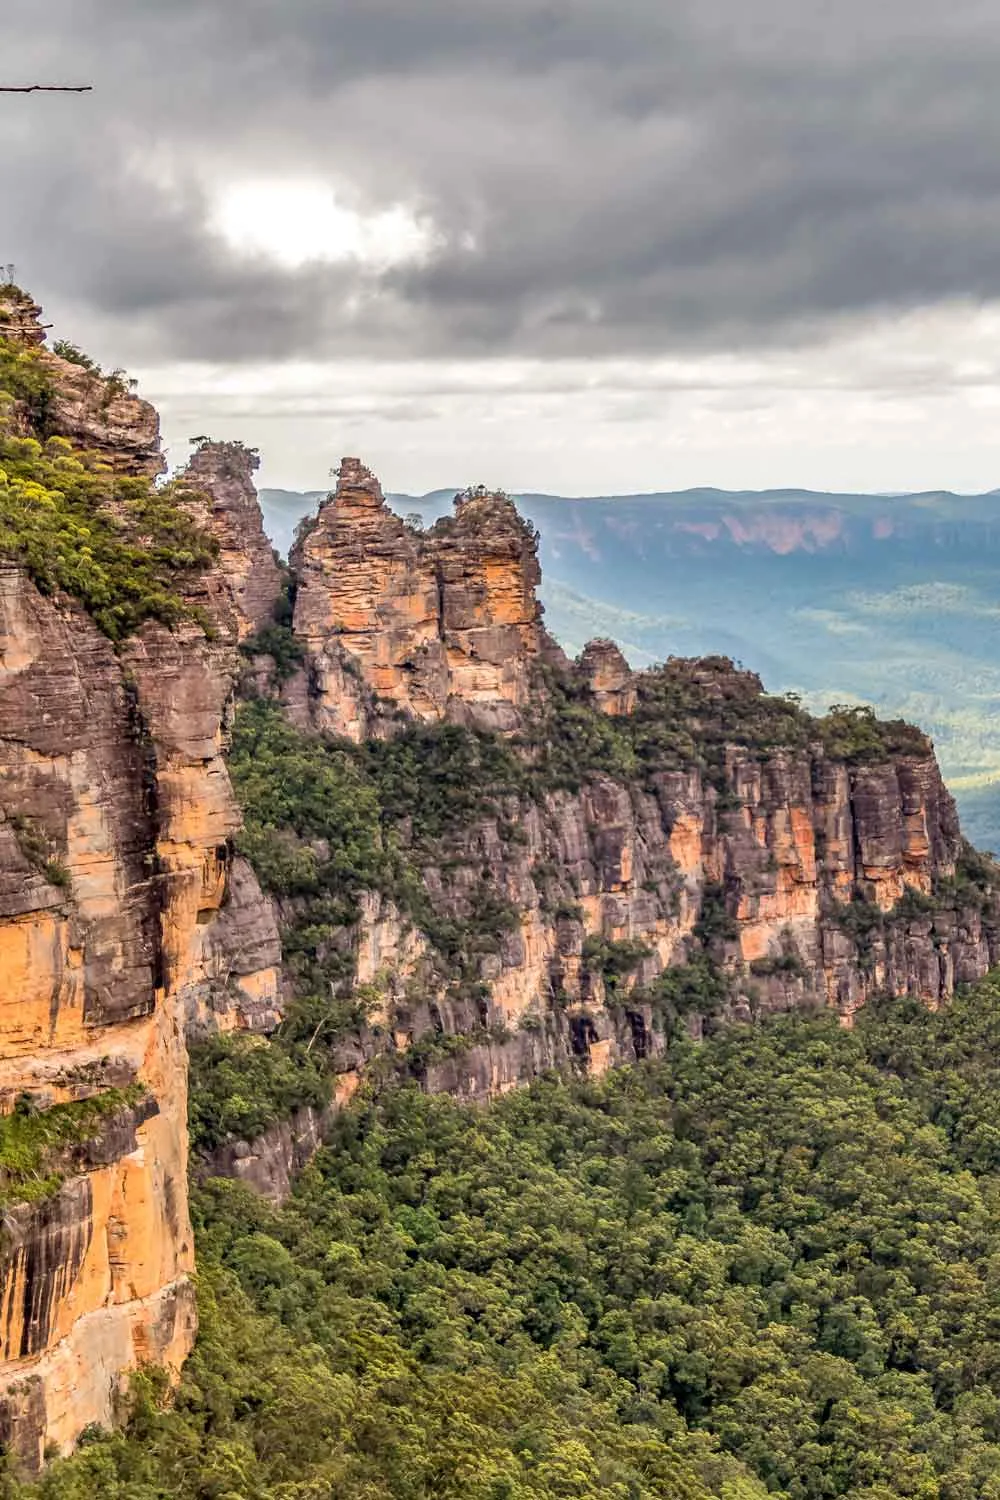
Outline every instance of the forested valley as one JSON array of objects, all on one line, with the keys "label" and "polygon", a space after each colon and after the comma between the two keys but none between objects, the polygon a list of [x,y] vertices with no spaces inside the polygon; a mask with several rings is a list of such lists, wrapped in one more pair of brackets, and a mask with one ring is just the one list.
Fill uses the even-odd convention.
[{"label": "forested valley", "polygon": [[381,1500],[526,1500],[530,1497],[758,1497],[960,1500],[1000,1495],[1000,1123],[1000,982],[985,981],[936,1014],[906,999],[874,1004],[846,1031],[829,1015],[793,1015],[724,1029],[697,1047],[677,1033],[664,1059],[621,1070],[600,1081],[547,1079],[476,1111],[397,1082],[374,1087],[339,1118],[334,1135],[279,1211],[229,1180],[203,1182],[196,1194],[201,1335],[175,1403],[147,1376],[133,1387],[134,1412],[122,1434],[87,1433],[81,1451],[26,1487],[8,1478],[3,1494],[15,1500]]}]

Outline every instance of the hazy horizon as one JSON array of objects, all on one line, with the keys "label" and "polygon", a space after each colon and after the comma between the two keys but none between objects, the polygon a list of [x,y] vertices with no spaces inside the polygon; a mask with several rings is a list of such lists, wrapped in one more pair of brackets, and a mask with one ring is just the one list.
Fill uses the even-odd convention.
[{"label": "hazy horizon", "polygon": [[994,148],[999,123],[1000,9],[983,1],[846,0],[834,9],[776,0],[599,6],[592,1],[488,0],[460,15],[442,0],[414,9],[398,0],[251,7],[239,28],[222,0],[143,8],[122,0],[51,0],[43,27],[30,0],[8,0],[5,31],[18,38],[12,79],[84,78],[90,95],[6,97],[0,110],[0,196],[7,210],[0,254],[45,306],[49,322],[108,367],[125,366],[160,407],[172,462],[182,460],[191,433],[241,439],[262,449],[266,485],[307,489],[345,452],[361,452],[391,490],[427,492],[446,475],[562,494],[793,487],[842,491],[990,491],[1000,479],[1000,161]]}]

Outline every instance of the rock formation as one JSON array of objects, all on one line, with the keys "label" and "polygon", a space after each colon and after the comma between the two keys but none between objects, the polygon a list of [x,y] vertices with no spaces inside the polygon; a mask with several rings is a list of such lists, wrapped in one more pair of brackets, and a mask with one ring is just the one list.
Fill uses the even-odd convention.
[{"label": "rock formation", "polygon": [[291,560],[297,587],[293,629],[306,648],[306,667],[287,694],[298,721],[357,739],[388,732],[405,717],[432,722],[447,718],[505,732],[516,727],[531,695],[533,662],[554,649],[542,626],[542,607],[534,595],[539,576],[536,537],[505,496],[476,490],[457,497],[454,515],[423,534],[411,530],[387,507],[378,481],[357,459],[345,458],[340,467],[337,486],[297,544]]},{"label": "rock formation", "polygon": [[211,503],[207,520],[208,528],[219,543],[219,568],[235,601],[240,641],[271,623],[274,605],[282,587],[282,574],[265,531],[252,476],[260,464],[257,454],[240,443],[202,442],[196,449],[183,476],[198,491],[208,496]]},{"label": "rock formation", "polygon": [[[724,660],[674,661],[652,672],[634,673],[612,641],[593,641],[571,668],[546,638],[533,592],[538,579],[532,534],[501,496],[459,496],[455,516],[420,535],[387,510],[377,480],[355,460],[344,460],[338,486],[294,551],[295,625],[309,664],[288,695],[296,721],[357,739],[444,720],[514,736],[529,764],[588,707],[622,724],[628,745],[641,747],[628,774],[598,762],[576,768],[579,786],[538,785],[413,855],[435,914],[468,927],[483,889],[517,913],[461,982],[419,926],[381,901],[369,902],[352,936],[361,983],[372,977],[371,952],[385,954],[386,1002],[376,1019],[390,1046],[402,1052],[433,1036],[462,1039],[426,1068],[426,1086],[482,1099],[568,1060],[597,1070],[662,1046],[663,976],[707,959],[720,980],[716,1010],[741,1018],[795,1006],[832,1005],[846,1022],[873,993],[908,992],[936,1005],[1000,956],[1000,916],[993,873],[980,885],[961,870],[966,856],[953,804],[926,738],[903,725],[885,736],[861,718],[825,728],[785,701],[768,699],[759,680]],[[363,1068],[372,1048],[362,1038],[344,1040],[343,1066]],[[655,750],[660,729],[681,746],[664,759]],[[640,725],[653,725],[643,750]]]},{"label": "rock formation", "polygon": [[166,467],[160,445],[159,417],[152,405],[134,396],[131,385],[119,370],[107,375],[76,350],[74,359],[63,358],[47,348],[41,307],[18,287],[0,285],[0,338],[38,350],[40,367],[51,379],[45,410],[45,428],[68,438],[81,449],[101,454],[101,459],[123,473],[159,475]]},{"label": "rock formation", "polygon": [[[238,933],[237,911],[262,901],[251,871],[232,869],[229,841],[239,821],[222,752],[238,659],[235,643],[263,609],[259,591],[243,587],[256,568],[257,534],[232,587],[220,568],[195,583],[192,600],[212,623],[211,639],[194,619],[170,630],[152,622],[116,650],[79,605],[64,595],[42,596],[21,567],[0,561],[0,1105],[43,1120],[50,1108],[125,1090],[126,1101],[70,1154],[39,1161],[38,1178],[24,1203],[8,1189],[0,1254],[0,1433],[31,1468],[48,1445],[67,1450],[87,1423],[111,1421],[123,1376],[141,1363],[179,1369],[194,1335],[193,1246],[187,1207],[187,1162],[185,1017],[201,1008],[213,974],[216,1010],[238,1025],[242,1007],[271,1016],[277,992],[277,945],[257,951],[261,970],[251,975],[244,955],[222,977],[218,914]],[[116,385],[108,401],[80,401],[88,371],[44,352],[41,357],[53,385],[45,426],[114,458],[125,473],[154,473],[162,467],[155,412]],[[40,344],[37,308],[20,303],[18,333],[0,305],[0,324],[30,347]],[[230,512],[229,492],[223,483],[212,516]],[[234,530],[222,550],[229,561],[241,551]],[[249,596],[253,619],[244,622],[240,609]],[[198,474],[212,490],[216,475]]]},{"label": "rock formation", "polygon": [[637,695],[634,675],[619,647],[612,641],[601,638],[590,641],[585,647],[578,661],[578,671],[587,684],[594,703],[601,711],[613,716],[632,713],[636,705]]},{"label": "rock formation", "polygon": [[[913,730],[892,735],[849,720],[829,733],[724,661],[682,662],[634,675],[612,642],[593,642],[571,666],[544,632],[535,537],[506,497],[478,490],[458,497],[454,515],[421,534],[388,511],[376,479],[356,460],[343,460],[337,487],[292,554],[296,674],[253,673],[258,692],[280,691],[287,715],[307,733],[330,731],[353,743],[430,727],[508,759],[511,777],[431,836],[417,832],[411,805],[390,830],[408,878],[332,901],[316,944],[350,956],[368,1013],[332,1058],[329,1110],[349,1097],[374,1056],[388,1051],[433,1089],[484,1100],[554,1066],[600,1070],[663,1048],[667,1020],[685,1012],[690,1029],[797,1005],[833,1005],[846,1021],[878,990],[910,992],[935,1005],[1000,956],[996,876],[966,849],[929,745]],[[283,975],[279,926],[296,921],[296,896],[271,899],[232,842],[240,822],[224,755],[241,655],[272,648],[288,627],[273,620],[283,578],[264,537],[252,484],[253,452],[206,442],[190,461],[184,499],[217,542],[217,561],[186,580],[185,611],[173,629],[149,621],[113,645],[77,601],[37,589],[24,565],[0,560],[0,1111],[21,1120],[82,1122],[11,1188],[6,1164],[0,1268],[0,1437],[31,1467],[49,1443],[66,1450],[87,1424],[110,1422],[127,1372],[152,1361],[177,1371],[194,1337],[193,1254],[186,1191],[187,1032],[274,1031],[294,975]],[[118,380],[47,352],[34,303],[0,294],[0,338],[37,352],[50,380],[44,427],[89,448],[126,476],[156,475],[162,467],[155,414]],[[253,1142],[228,1141],[210,1163],[278,1198],[320,1139],[328,1113],[309,1105]],[[13,412],[21,431],[43,431],[24,401]]]}]

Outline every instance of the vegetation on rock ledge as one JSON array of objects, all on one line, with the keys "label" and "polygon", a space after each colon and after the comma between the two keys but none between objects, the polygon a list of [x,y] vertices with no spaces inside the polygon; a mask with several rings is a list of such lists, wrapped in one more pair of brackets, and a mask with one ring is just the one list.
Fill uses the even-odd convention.
[{"label": "vegetation on rock ledge", "polygon": [[[37,351],[0,338],[0,553],[19,561],[43,592],[65,591],[80,601],[104,633],[118,642],[149,618],[170,626],[198,614],[184,599],[184,587],[214,560],[217,545],[189,514],[197,495],[172,483],[158,488],[151,479],[117,475],[100,455],[80,450],[63,437],[45,434],[45,417],[51,397],[51,379]],[[25,409],[38,435],[20,432],[16,414],[18,405]]]},{"label": "vegetation on rock ledge", "polygon": [[146,1092],[140,1084],[126,1089],[110,1089],[81,1100],[56,1105],[46,1109],[38,1109],[27,1094],[21,1097],[11,1114],[0,1117],[0,1204],[37,1201],[56,1192],[62,1182],[67,1161],[74,1151],[99,1135],[102,1127],[115,1115],[138,1104]]}]

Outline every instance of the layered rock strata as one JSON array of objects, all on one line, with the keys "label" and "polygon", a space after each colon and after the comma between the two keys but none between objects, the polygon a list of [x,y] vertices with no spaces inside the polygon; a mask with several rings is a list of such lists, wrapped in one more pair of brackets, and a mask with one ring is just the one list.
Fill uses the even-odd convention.
[{"label": "layered rock strata", "polygon": [[535,534],[505,496],[477,490],[457,497],[455,513],[424,534],[411,529],[387,507],[378,481],[357,459],[347,458],[340,465],[337,487],[293,550],[291,563],[296,582],[294,630],[306,651],[307,666],[285,694],[296,720],[355,739],[391,732],[402,716],[432,723],[447,718],[506,733],[516,727],[532,693],[532,664],[555,649],[542,626],[542,608],[534,593],[540,577]]},{"label": "layered rock strata", "polygon": [[[533,535],[505,499],[482,492],[458,498],[455,516],[420,535],[387,509],[377,480],[355,460],[344,460],[337,487],[294,551],[295,627],[309,662],[289,696],[297,721],[357,739],[444,719],[510,735],[547,712],[554,672],[568,695],[617,720],[659,712],[669,733],[684,703],[690,762],[617,779],[594,769],[576,792],[552,790],[516,801],[417,857],[435,913],[459,924],[471,922],[482,883],[518,913],[473,977],[458,984],[426,937],[373,900],[353,936],[361,969],[371,951],[387,952],[387,1004],[377,1020],[391,1047],[404,1050],[430,1036],[467,1038],[426,1069],[427,1085],[471,1097],[489,1096],[568,1059],[597,1070],[660,1046],[655,998],[659,976],[705,957],[723,978],[726,1014],[742,1017],[799,1005],[832,1005],[848,1024],[858,1006],[880,991],[911,993],[934,1005],[985,971],[1000,955],[997,897],[955,877],[964,850],[956,816],[929,744],[912,730],[885,753],[837,753],[801,715],[794,743],[747,742],[743,730],[769,705],[759,680],[724,661],[674,662],[658,672],[635,675],[614,643],[594,640],[571,669],[547,641],[534,593],[538,578]],[[709,765],[699,738],[718,717]],[[364,1060],[366,1045],[351,1042],[343,1057]]]},{"label": "layered rock strata", "polygon": [[[30,1468],[49,1446],[65,1451],[89,1423],[110,1423],[127,1372],[147,1363],[178,1371],[194,1336],[193,1247],[187,1204],[187,1067],[184,1020],[205,1009],[205,991],[214,984],[212,1014],[231,1025],[273,1020],[278,990],[277,941],[245,951],[246,912],[264,904],[251,871],[232,864],[230,840],[239,823],[223,752],[248,597],[253,623],[264,604],[244,583],[258,568],[255,537],[233,586],[218,567],[192,584],[191,602],[212,625],[184,622],[174,632],[152,623],[116,649],[78,605],[62,595],[42,596],[19,566],[0,561],[0,1110],[32,1113],[105,1094],[109,1088],[137,1089],[142,1098],[64,1160],[40,1167],[36,1190],[23,1203],[6,1188],[0,1258],[0,1435]],[[155,473],[162,465],[153,409],[115,386],[107,402],[79,400],[86,370],[44,354],[55,389],[47,410],[47,427],[116,457],[122,471]],[[38,345],[38,309],[18,304],[24,343]],[[224,484],[212,515],[232,511]],[[240,952],[227,962],[226,931]]]},{"label": "layered rock strata", "polygon": [[[436,912],[463,922],[472,912],[471,896],[485,869],[496,892],[515,907],[519,918],[479,967],[477,994],[448,982],[426,945],[395,969],[390,1031],[403,1049],[434,1033],[469,1037],[470,1044],[428,1068],[427,1086],[472,1098],[486,1098],[569,1061],[594,1071],[655,1052],[663,1045],[662,977],[701,958],[709,959],[721,986],[716,1013],[747,1020],[772,1010],[832,1006],[848,1025],[857,1009],[877,993],[908,993],[937,1005],[960,983],[979,979],[1000,957],[1000,909],[996,899],[954,881],[962,849],[954,808],[932,759],[909,758],[856,770],[829,761],[820,750],[760,759],[735,747],[728,751],[722,791],[696,769],[660,774],[646,787],[595,776],[579,793],[553,792],[534,805],[511,805],[449,841],[439,864],[423,871]],[[361,951],[383,938],[362,927]],[[705,1024],[695,1005],[691,1025]]]}]

